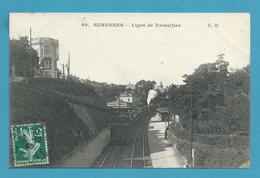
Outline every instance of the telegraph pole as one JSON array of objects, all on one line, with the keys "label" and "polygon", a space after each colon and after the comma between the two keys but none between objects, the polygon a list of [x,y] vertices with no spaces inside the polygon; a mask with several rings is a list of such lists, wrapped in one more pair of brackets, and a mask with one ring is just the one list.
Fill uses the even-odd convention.
[{"label": "telegraph pole", "polygon": [[30,30],[29,43],[31,44],[29,44],[31,48],[32,46],[32,28],[30,26]]},{"label": "telegraph pole", "polygon": [[65,80],[65,70],[64,72],[65,68],[64,70],[64,64],[62,64],[62,72],[63,80]]},{"label": "telegraph pole", "polygon": [[73,99],[71,85],[70,69],[70,53],[68,53],[68,59],[67,70],[67,74],[69,89],[71,98],[72,108],[73,106]]},{"label": "telegraph pole", "polygon": [[68,53],[68,58],[67,71],[67,77],[69,80],[70,76],[70,53]]},{"label": "telegraph pole", "polygon": [[191,162],[190,166],[193,167],[194,167],[194,158],[195,154],[194,150],[195,151],[193,147],[193,123],[192,110],[193,100],[192,87],[192,83],[190,86],[191,94],[190,105],[191,103],[190,115],[191,123],[190,138],[190,143],[191,141],[190,146],[190,156]]},{"label": "telegraph pole", "polygon": [[[32,28],[30,27],[29,41],[29,48],[32,49]],[[33,57],[31,53],[30,52],[31,62],[31,77],[33,78],[34,77],[33,68],[34,68],[33,65]]]},{"label": "telegraph pole", "polygon": [[119,107],[118,105],[119,111],[119,117],[121,114],[121,110],[120,103],[121,105],[120,100],[120,95],[119,93],[118,103]]},{"label": "telegraph pole", "polygon": [[[64,95],[66,92],[66,86],[65,73],[65,66],[66,65],[62,64],[62,79],[63,85],[63,89]],[[63,113],[65,113],[65,104],[63,104]]]}]

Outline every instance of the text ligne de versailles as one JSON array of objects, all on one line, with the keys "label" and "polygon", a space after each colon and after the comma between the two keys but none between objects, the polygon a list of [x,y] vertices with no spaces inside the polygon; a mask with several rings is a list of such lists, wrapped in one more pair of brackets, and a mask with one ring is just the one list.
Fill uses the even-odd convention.
[{"label": "text ligne de versailles", "polygon": [[126,23],[94,23],[82,22],[81,25],[83,27],[132,27],[137,28],[152,27],[156,27],[173,28],[177,28],[181,27],[181,24],[175,23],[128,23],[130,24]]}]

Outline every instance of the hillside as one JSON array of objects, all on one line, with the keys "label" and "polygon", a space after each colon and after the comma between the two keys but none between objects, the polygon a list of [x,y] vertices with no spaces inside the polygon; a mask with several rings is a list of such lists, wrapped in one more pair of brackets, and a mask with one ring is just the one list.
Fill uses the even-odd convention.
[{"label": "hillside", "polygon": [[[57,163],[62,157],[71,152],[74,148],[78,146],[80,142],[79,133],[82,129],[85,141],[87,141],[94,135],[90,128],[95,128],[98,132],[107,126],[108,121],[113,115],[107,112],[106,113],[105,105],[95,92],[92,87],[80,83],[72,82],[68,85],[64,85],[64,81],[56,79],[33,79],[22,82],[12,83],[10,85],[10,125],[32,123],[45,123],[47,132],[47,138],[49,151],[50,163],[52,165]],[[91,122],[87,122],[78,116],[72,103],[76,104],[82,108],[86,108],[84,112],[88,112]],[[91,126],[86,124],[91,123]]]},{"label": "hillside", "polygon": [[107,102],[112,101],[116,99],[116,97],[118,97],[120,93],[124,91],[126,86],[124,85],[110,84],[106,83],[102,83],[94,81],[88,80],[84,80],[84,84],[85,84],[89,85],[94,88],[95,92],[99,95],[104,102]]}]

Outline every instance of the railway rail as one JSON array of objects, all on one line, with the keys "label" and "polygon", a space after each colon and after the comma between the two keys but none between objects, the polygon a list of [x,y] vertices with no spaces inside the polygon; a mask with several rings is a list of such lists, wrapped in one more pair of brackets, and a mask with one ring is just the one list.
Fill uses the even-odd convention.
[{"label": "railway rail", "polygon": [[94,165],[94,167],[101,168],[144,168],[151,167],[151,162],[149,162],[150,156],[149,146],[148,139],[148,133],[149,117],[145,116],[141,118],[136,122],[134,122],[131,130],[129,138],[129,142],[127,144],[119,145],[113,142],[111,142],[100,156]]},{"label": "railway rail", "polygon": [[146,150],[149,148],[148,141],[147,130],[148,124],[146,123],[147,121],[143,123],[145,126],[144,128],[142,127],[139,128],[136,132],[133,143],[131,155],[131,159],[130,168],[146,168],[146,164],[149,153],[150,152]]}]

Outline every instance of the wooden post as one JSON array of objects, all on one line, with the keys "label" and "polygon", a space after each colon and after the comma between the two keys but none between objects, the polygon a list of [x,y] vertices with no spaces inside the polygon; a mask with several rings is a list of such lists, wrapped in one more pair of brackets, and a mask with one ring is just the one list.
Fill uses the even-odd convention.
[{"label": "wooden post", "polygon": [[62,64],[62,70],[63,80],[65,80],[65,70],[64,72],[65,68],[64,64]]}]

